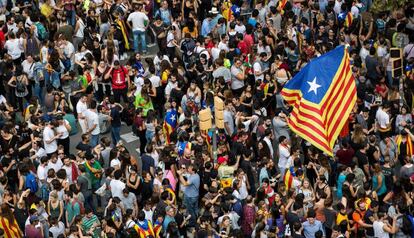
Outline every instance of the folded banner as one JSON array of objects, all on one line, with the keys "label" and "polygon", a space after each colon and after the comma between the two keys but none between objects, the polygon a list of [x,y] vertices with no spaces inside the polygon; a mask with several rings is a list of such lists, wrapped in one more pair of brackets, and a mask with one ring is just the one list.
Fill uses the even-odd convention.
[{"label": "folded banner", "polygon": [[345,123],[347,123],[349,115],[355,104],[357,98],[355,81],[352,74],[348,52],[346,46],[338,46],[337,48],[311,61],[292,79],[286,83],[281,93],[283,97],[293,108],[288,120],[289,127],[297,134],[324,152],[331,156],[333,155],[333,148],[336,140]]}]

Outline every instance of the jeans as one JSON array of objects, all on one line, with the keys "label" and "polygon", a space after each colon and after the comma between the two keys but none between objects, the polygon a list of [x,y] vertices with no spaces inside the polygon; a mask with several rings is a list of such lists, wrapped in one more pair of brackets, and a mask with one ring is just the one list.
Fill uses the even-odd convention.
[{"label": "jeans", "polygon": [[96,147],[94,146],[98,145],[99,141],[99,134],[97,135],[91,135],[91,137],[89,145],[93,147]]},{"label": "jeans", "polygon": [[39,83],[35,83],[33,86],[32,92],[33,90],[33,96],[36,96],[38,98],[41,105],[43,104],[43,100],[42,89],[41,85]]},{"label": "jeans", "polygon": [[54,71],[51,73],[49,73],[46,69],[44,77],[47,84],[47,86],[50,82],[54,88],[57,89],[61,86],[60,77],[60,73]]},{"label": "jeans", "polygon": [[155,134],[155,131],[146,130],[146,134],[145,134],[147,142],[149,141],[153,141],[152,140]]},{"label": "jeans", "polygon": [[141,31],[137,30],[133,32],[134,49],[136,53],[139,52],[139,39],[141,42],[141,49],[143,53],[145,53],[147,52],[146,39],[146,33],[145,31]]},{"label": "jeans", "polygon": [[[76,21],[75,14],[76,16],[75,11],[76,10],[66,10],[66,19],[68,24],[74,27],[75,27]],[[77,50],[77,48],[74,49]]]},{"label": "jeans", "polygon": [[120,140],[120,133],[121,127],[116,127],[112,126],[111,129],[111,134],[112,142],[115,146]]},{"label": "jeans", "polygon": [[198,212],[198,197],[189,197],[185,195],[184,196],[184,204],[186,207],[188,211],[191,216],[189,223],[190,228],[191,227],[194,227],[196,224]]}]

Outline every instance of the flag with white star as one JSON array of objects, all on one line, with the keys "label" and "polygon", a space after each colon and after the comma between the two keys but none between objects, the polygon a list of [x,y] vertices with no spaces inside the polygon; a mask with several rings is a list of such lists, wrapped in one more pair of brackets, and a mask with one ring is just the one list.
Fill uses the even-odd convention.
[{"label": "flag with white star", "polygon": [[297,134],[327,154],[332,156],[335,142],[340,132],[347,121],[350,114],[356,102],[356,85],[351,71],[348,51],[345,46],[338,46],[337,48],[317,58],[312,60],[298,73],[290,80],[285,85],[281,92],[283,97],[293,108],[288,121],[290,128]]},{"label": "flag with white star", "polygon": [[166,137],[166,141],[169,145],[170,141],[170,136],[176,127],[177,123],[177,112],[175,109],[171,109],[166,112],[163,125],[163,130],[164,134]]}]

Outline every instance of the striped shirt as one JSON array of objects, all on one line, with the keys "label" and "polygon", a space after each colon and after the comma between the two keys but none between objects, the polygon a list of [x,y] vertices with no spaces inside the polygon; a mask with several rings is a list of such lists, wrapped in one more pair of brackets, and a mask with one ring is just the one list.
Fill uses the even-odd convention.
[{"label": "striped shirt", "polygon": [[[82,220],[82,230],[86,232],[88,232],[92,227],[94,223],[99,223],[98,217],[95,215],[94,214],[91,218],[87,218],[86,215]],[[93,238],[94,237],[100,237],[96,229],[94,232]]]}]

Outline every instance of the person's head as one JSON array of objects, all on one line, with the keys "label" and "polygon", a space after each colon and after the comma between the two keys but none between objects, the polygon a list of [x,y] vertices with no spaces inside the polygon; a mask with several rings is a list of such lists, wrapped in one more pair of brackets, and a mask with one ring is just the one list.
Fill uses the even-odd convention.
[{"label": "person's head", "polygon": [[307,219],[310,224],[314,224],[316,215],[316,213],[313,209],[309,209],[307,215]]},{"label": "person's head", "polygon": [[289,144],[288,143],[288,139],[284,136],[280,136],[279,139],[279,143],[285,145]]}]

